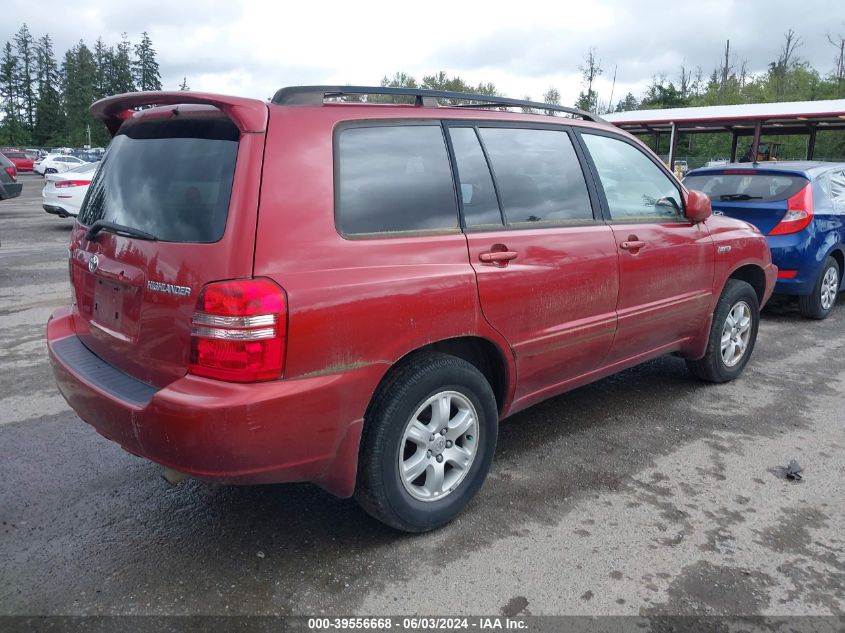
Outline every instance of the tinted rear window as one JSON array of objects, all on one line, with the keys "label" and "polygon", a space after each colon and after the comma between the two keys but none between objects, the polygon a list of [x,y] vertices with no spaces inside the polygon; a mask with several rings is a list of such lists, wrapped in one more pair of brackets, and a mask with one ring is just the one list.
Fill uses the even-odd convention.
[{"label": "tinted rear window", "polygon": [[164,241],[205,243],[219,241],[225,229],[240,132],[229,119],[182,119],[175,121],[142,122],[123,127],[113,139],[98,168],[78,220],[85,226],[102,219],[143,230]]},{"label": "tinted rear window", "polygon": [[339,133],[338,148],[338,202],[337,217],[338,227],[343,234],[359,234],[430,230],[458,229],[457,202],[444,138],[440,125],[396,125],[384,127],[345,128]]},{"label": "tinted rear window", "polygon": [[768,201],[785,200],[801,190],[809,182],[801,176],[774,174],[733,174],[717,173],[709,174],[691,175],[684,179],[684,184],[687,188],[702,191],[715,201],[738,201],[749,200]]}]

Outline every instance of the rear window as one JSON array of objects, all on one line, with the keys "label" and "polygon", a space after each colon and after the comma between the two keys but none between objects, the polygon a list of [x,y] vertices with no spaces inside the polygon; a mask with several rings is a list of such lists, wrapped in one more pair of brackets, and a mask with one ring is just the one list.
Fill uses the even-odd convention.
[{"label": "rear window", "polygon": [[28,158],[26,154],[19,152],[4,152],[5,156],[9,158],[22,159],[26,159]]},{"label": "rear window", "polygon": [[175,242],[209,243],[220,239],[225,229],[238,146],[239,131],[229,119],[181,119],[164,121],[142,122],[124,126],[114,138],[105,154],[89,190],[79,217],[80,222],[87,226],[101,219],[136,228],[156,236],[159,240]]},{"label": "rear window", "polygon": [[440,125],[392,125],[347,128],[340,131],[338,141],[338,187],[337,222],[339,230],[346,235],[412,231],[458,230],[457,200],[443,134]]},{"label": "rear window", "polygon": [[98,163],[87,163],[74,167],[68,170],[64,173],[92,173],[96,170],[99,165]]},{"label": "rear window", "polygon": [[709,196],[711,200],[719,201],[746,200],[773,201],[788,199],[809,183],[804,177],[782,174],[758,174],[716,173],[710,174],[691,175],[684,179],[684,184],[687,188],[701,191]]}]

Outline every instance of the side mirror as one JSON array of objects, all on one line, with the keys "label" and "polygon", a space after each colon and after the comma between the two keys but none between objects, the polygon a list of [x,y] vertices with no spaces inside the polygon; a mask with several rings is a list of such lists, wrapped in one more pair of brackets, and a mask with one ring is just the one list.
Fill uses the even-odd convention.
[{"label": "side mirror", "polygon": [[694,190],[690,190],[686,195],[685,204],[685,217],[694,223],[703,222],[712,215],[712,211],[711,202],[708,196],[702,192]]}]

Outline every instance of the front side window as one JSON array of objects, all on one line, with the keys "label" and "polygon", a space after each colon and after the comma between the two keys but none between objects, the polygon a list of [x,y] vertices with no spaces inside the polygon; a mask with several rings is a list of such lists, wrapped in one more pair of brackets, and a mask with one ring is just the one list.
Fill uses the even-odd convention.
[{"label": "front side window", "polygon": [[568,132],[561,130],[510,128],[481,128],[479,132],[488,154],[496,180],[506,221],[511,224],[547,222],[552,223],[593,220],[592,207],[583,173]]},{"label": "front side window", "polygon": [[683,218],[681,193],[675,183],[641,151],[630,144],[619,139],[591,134],[583,134],[583,138],[597,170],[606,198],[611,218],[616,221],[657,220],[671,221]]},{"label": "front side window", "polygon": [[338,140],[337,205],[337,223],[341,233],[346,235],[418,231],[458,230],[458,216],[454,185],[443,133],[439,125],[392,125],[347,128],[340,131]]}]

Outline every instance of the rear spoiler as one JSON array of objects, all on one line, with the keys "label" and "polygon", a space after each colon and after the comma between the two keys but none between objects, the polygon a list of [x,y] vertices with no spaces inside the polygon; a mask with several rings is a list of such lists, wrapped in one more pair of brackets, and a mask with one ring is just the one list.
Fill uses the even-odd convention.
[{"label": "rear spoiler", "polygon": [[260,100],[205,93],[180,91],[148,91],[121,94],[101,99],[93,103],[90,108],[91,114],[103,121],[112,136],[116,134],[121,124],[133,114],[135,109],[144,106],[161,106],[187,104],[209,105],[218,108],[232,120],[242,133],[262,133],[266,131],[268,116],[268,105]]}]

